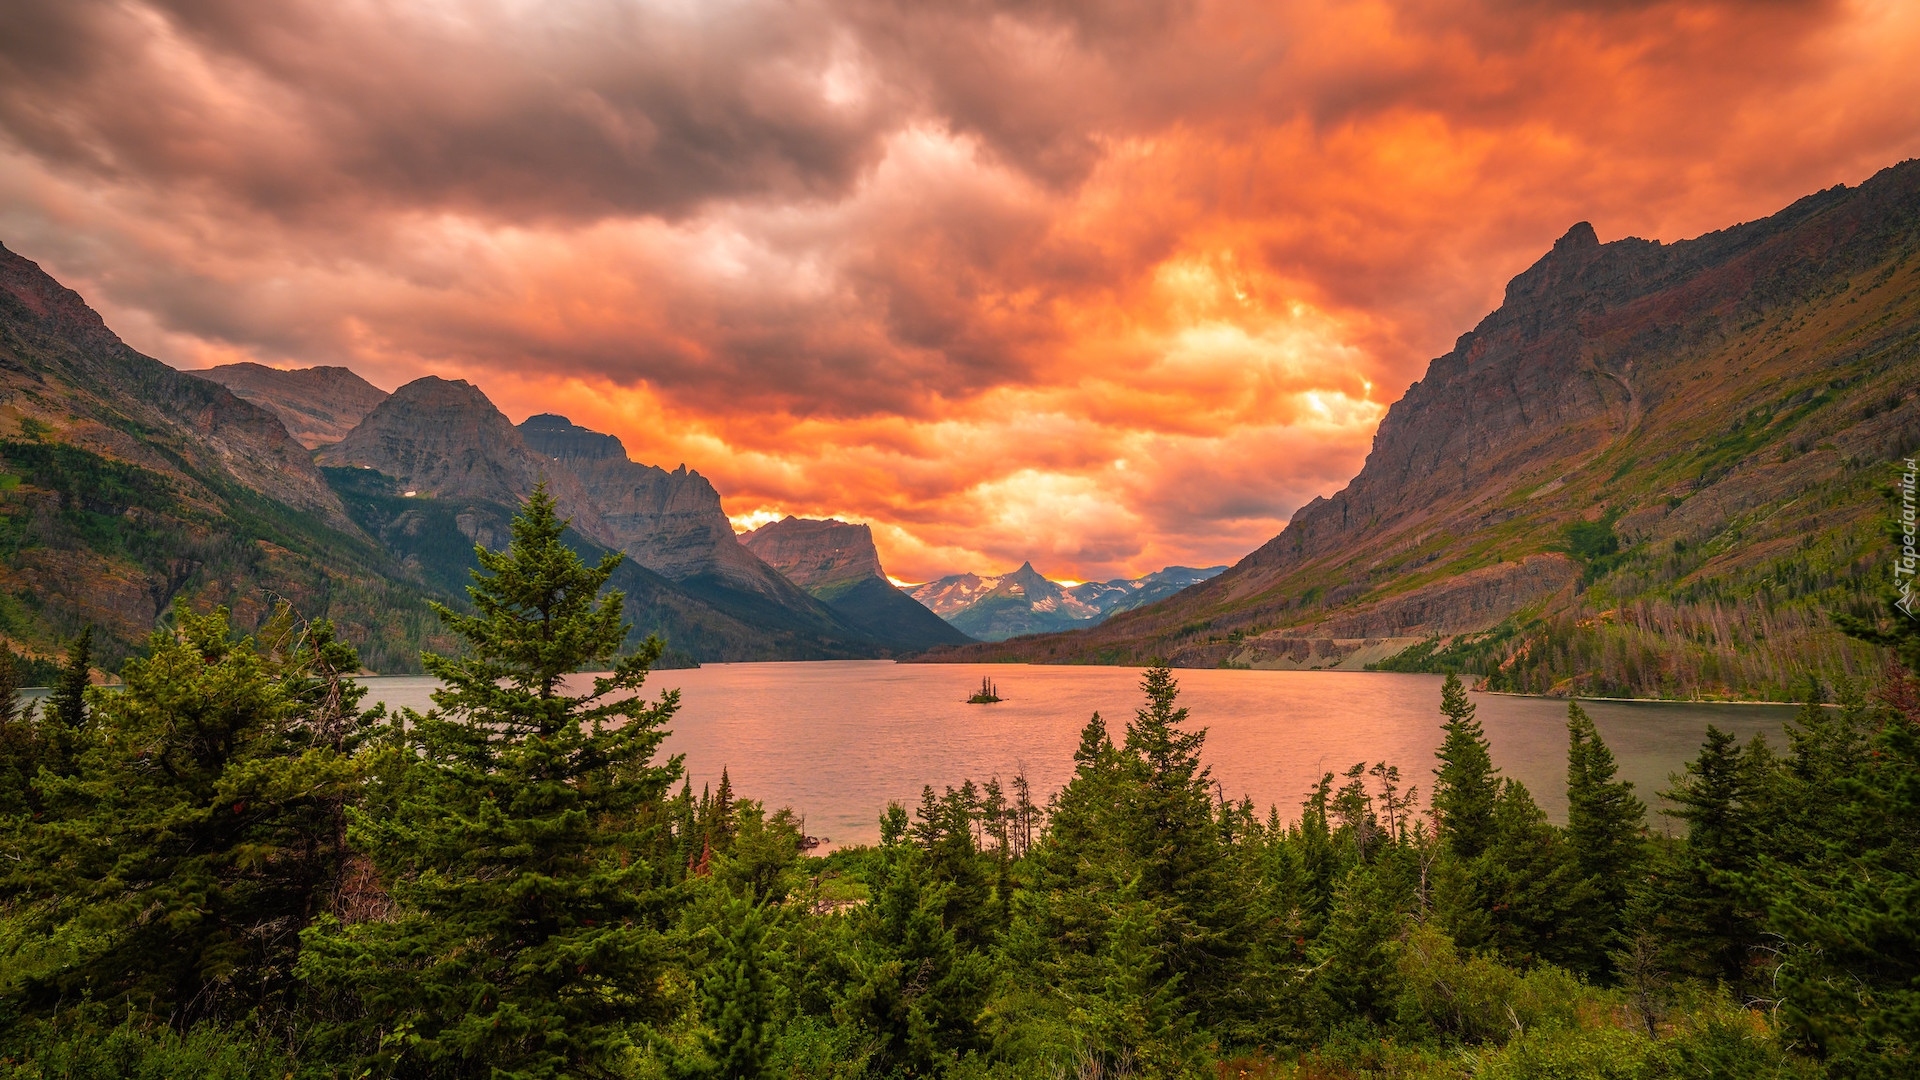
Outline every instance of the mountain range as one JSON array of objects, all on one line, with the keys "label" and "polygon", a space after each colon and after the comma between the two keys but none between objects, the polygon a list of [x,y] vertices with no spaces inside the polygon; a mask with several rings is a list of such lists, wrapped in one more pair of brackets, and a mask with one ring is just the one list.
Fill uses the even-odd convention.
[{"label": "mountain range", "polygon": [[1009,574],[985,577],[971,573],[946,576],[908,589],[913,598],[959,630],[980,641],[997,642],[1018,636],[1091,627],[1114,615],[1152,603],[1225,571],[1225,565],[1201,569],[1173,566],[1137,579],[1071,583],[1055,582],[1039,574],[1029,561]]},{"label": "mountain range", "polygon": [[0,246],[0,632],[42,678],[62,639],[93,625],[103,667],[135,651],[177,598],[231,607],[238,626],[256,626],[282,598],[302,617],[332,617],[375,671],[415,670],[421,648],[448,648],[425,600],[462,605],[475,545],[504,546],[514,508],[542,481],[570,520],[569,541],[588,559],[613,550],[628,555],[611,584],[624,591],[636,634],[659,633],[669,644],[668,662],[884,657],[968,640],[888,584],[863,526],[867,574],[860,579],[799,585],[740,543],[710,482],[684,466],[672,471],[630,461],[620,440],[545,414],[514,426],[476,386],[428,376],[388,394],[343,367],[285,371],[247,363],[183,373],[127,347],[85,302],[26,259]]},{"label": "mountain range", "polygon": [[742,536],[742,545],[811,595],[861,626],[867,627],[902,648],[915,651],[940,645],[965,644],[972,639],[891,583],[882,567],[869,526],[832,519],[820,520],[787,517]]},{"label": "mountain range", "polygon": [[902,592],[889,584],[865,525],[788,519],[738,539],[711,484],[697,472],[633,463],[618,439],[545,414],[515,426],[473,385],[428,376],[387,394],[340,367],[288,372],[247,364],[183,373],[129,348],[78,295],[0,245],[0,636],[43,667],[62,638],[94,625],[106,666],[131,653],[176,600],[231,606],[239,626],[256,626],[279,599],[306,617],[333,617],[375,670],[410,670],[421,648],[447,648],[425,600],[461,603],[474,543],[501,544],[514,506],[543,480],[572,520],[570,539],[583,554],[627,553],[618,578],[640,633],[661,633],[679,661],[901,656],[931,647],[926,659],[1284,667],[1473,671],[1488,688],[1575,694],[1784,697],[1865,672],[1873,657],[1835,629],[1834,613],[1872,617],[1891,574],[1886,495],[1920,440],[1920,161],[1806,197],[1772,216],[1678,243],[1600,239],[1582,222],[1508,285],[1504,298],[1387,411],[1362,470],[1340,491],[1301,507],[1281,533],[1223,573],[1172,568],[1142,580],[1063,585],[1025,567],[999,578],[960,574]]},{"label": "mountain range", "polygon": [[1185,666],[1336,667],[1474,671],[1490,688],[1570,694],[1787,697],[1864,672],[1874,659],[1834,627],[1834,613],[1873,616],[1892,572],[1886,496],[1920,433],[1920,161],[1885,169],[1858,187],[1834,186],[1762,219],[1673,244],[1629,238],[1602,244],[1590,224],[1579,223],[1507,287],[1504,299],[1388,410],[1361,471],[1343,490],[1303,506],[1280,534],[1214,579],[1088,629],[939,652],[936,659],[1133,663],[1160,656]]}]

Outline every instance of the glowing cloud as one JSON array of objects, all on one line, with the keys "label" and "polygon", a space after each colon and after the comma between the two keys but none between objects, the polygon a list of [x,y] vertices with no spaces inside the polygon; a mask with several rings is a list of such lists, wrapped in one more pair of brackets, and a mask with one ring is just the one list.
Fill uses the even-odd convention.
[{"label": "glowing cloud", "polygon": [[871,521],[888,570],[914,581],[958,570],[1007,571],[1029,557],[1047,574],[1085,580],[1236,560],[1357,470],[1383,409],[1573,221],[1592,220],[1602,236],[1684,237],[1773,211],[1793,198],[1920,152],[1920,8],[1892,2],[1683,0],[1567,5],[1471,0],[926,5],[872,1],[394,6],[186,0],[75,0],[0,10],[0,238],[85,293],[133,345],[178,365],[345,363],[389,387],[429,371],[476,381],[513,417],[553,410],[621,436],[640,461],[694,467],[716,482],[738,529],[793,514]]}]

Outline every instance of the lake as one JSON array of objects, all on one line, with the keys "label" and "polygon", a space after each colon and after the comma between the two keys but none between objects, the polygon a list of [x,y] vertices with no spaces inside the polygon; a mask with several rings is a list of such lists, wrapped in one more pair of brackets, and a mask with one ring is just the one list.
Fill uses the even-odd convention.
[{"label": "lake", "polygon": [[[1070,778],[1079,732],[1094,711],[1102,713],[1117,743],[1140,701],[1138,669],[1069,666],[896,664],[890,661],[720,664],[653,674],[647,695],[677,687],[683,703],[664,750],[683,755],[697,791],[727,768],[736,793],[803,814],[808,832],[838,846],[877,841],[877,818],[891,799],[914,805],[924,783],[940,787],[1026,771],[1039,801]],[[1356,762],[1387,761],[1427,795],[1440,736],[1440,676],[1389,673],[1194,670],[1175,672],[1193,725],[1208,728],[1204,757],[1228,798],[1252,797],[1263,813],[1273,804],[1290,820],[1323,771],[1341,772]],[[1792,706],[1595,702],[1583,705],[1646,802],[1694,755],[1710,723],[1745,738],[1764,732],[1779,749]],[[1565,819],[1566,702],[1479,693],[1471,695],[1503,774],[1523,781],[1550,816]],[[369,700],[426,710],[435,681],[420,677],[368,677]],[[985,676],[994,679],[1004,701],[987,706],[964,703]]]}]

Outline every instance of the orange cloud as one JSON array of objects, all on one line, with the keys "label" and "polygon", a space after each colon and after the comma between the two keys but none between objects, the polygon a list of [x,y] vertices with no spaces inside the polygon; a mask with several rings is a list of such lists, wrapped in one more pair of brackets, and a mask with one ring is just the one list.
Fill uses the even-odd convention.
[{"label": "orange cloud", "polygon": [[84,292],[134,345],[173,363],[346,363],[388,387],[430,371],[474,380],[515,417],[551,410],[621,436],[641,461],[694,467],[714,479],[737,523],[790,513],[872,521],[889,571],[905,580],[1020,563],[1077,580],[1234,560],[1276,532],[1295,508],[1357,470],[1382,411],[1573,221],[1592,220],[1601,235],[1678,239],[1773,211],[1798,196],[1920,153],[1920,11],[1894,0],[1732,2],[1343,0],[931,5],[871,0],[713,5],[260,5],[237,0],[78,0],[0,10],[0,237]]}]

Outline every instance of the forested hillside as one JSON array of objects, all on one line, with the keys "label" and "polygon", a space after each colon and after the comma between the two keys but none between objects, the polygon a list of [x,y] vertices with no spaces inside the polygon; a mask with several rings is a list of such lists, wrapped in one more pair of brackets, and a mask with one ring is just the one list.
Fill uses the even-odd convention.
[{"label": "forested hillside", "polygon": [[222,603],[244,629],[261,626],[279,597],[309,614],[333,617],[369,665],[382,670],[417,669],[419,649],[449,645],[424,605],[433,591],[357,528],[319,471],[275,416],[214,383],[183,374],[126,346],[82,299],[18,255],[0,246],[0,635],[33,660],[29,670],[43,677],[64,642],[91,626],[101,667],[111,670],[136,650],[179,597],[205,608]]},{"label": "forested hillside", "polygon": [[1449,679],[1434,715],[1435,761],[1362,761],[1328,773],[1300,807],[1261,807],[1220,797],[1206,766],[1205,717],[1189,717],[1171,669],[1148,669],[1134,717],[1086,722],[1066,788],[1039,800],[1021,777],[984,779],[885,809],[879,846],[804,858],[794,817],[729,789],[693,793],[677,760],[658,756],[678,699],[642,692],[655,647],[617,657],[627,633],[621,597],[604,592],[619,556],[582,563],[543,493],[513,523],[511,548],[481,558],[473,614],[437,610],[462,648],[424,661],[444,685],[428,715],[360,712],[353,652],[324,625],[277,615],[252,637],[183,605],[114,689],[87,688],[81,667],[38,712],[0,697],[0,1077],[411,1077],[1875,1077],[1913,1076],[1920,1005],[1920,730],[1920,629],[1856,627],[1900,658],[1873,687],[1841,686],[1841,708],[1806,707],[1780,747],[1710,736],[1667,793],[1633,791],[1578,704],[1568,708],[1567,825],[1549,824],[1526,788],[1500,776],[1462,684]]}]

